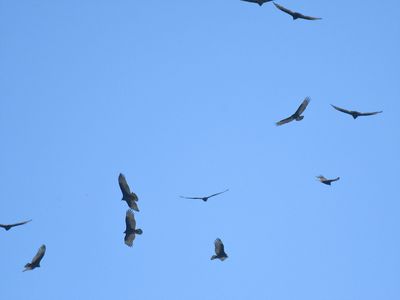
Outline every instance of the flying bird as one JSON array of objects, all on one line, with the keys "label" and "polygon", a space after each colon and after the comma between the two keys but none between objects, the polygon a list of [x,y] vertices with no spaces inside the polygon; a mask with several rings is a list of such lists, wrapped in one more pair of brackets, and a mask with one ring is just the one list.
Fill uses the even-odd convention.
[{"label": "flying bird", "polygon": [[138,199],[137,195],[133,192],[131,192],[131,191],[125,177],[122,173],[120,173],[118,179],[119,185],[123,195],[122,200],[127,202],[128,206],[132,209],[136,211],[139,211],[139,209],[136,202],[138,201]]},{"label": "flying bird", "polygon": [[308,97],[307,96],[298,108],[295,113],[291,115],[291,116],[276,123],[277,126],[281,126],[282,125],[290,122],[294,120],[299,121],[300,121],[305,117],[301,115],[305,110],[307,107],[311,99]]},{"label": "flying bird", "polygon": [[257,5],[261,6],[265,3],[273,1],[271,0],[242,0],[242,1],[254,3],[259,4]]},{"label": "flying bird", "polygon": [[18,222],[20,223],[8,224],[0,224],[0,227],[4,228],[7,231],[11,229],[13,227],[23,225],[33,220],[26,220],[28,221]]},{"label": "flying bird", "polygon": [[224,250],[224,246],[221,240],[222,239],[217,238],[214,243],[215,247],[215,252],[216,254],[211,257],[211,260],[218,259],[220,259],[221,261],[225,261],[224,260],[229,257],[228,256],[225,252]]},{"label": "flying bird", "polygon": [[321,175],[318,176],[316,176],[320,182],[327,185],[331,185],[331,183],[339,180],[341,178],[339,177],[332,179],[328,179]]},{"label": "flying bird", "polygon": [[204,201],[205,202],[210,198],[221,194],[226,192],[230,190],[228,189],[225,190],[208,196],[202,197],[192,197],[180,196],[181,198],[190,199],[199,199]]},{"label": "flying bird", "polygon": [[124,231],[125,235],[124,241],[126,242],[124,243],[130,247],[132,247],[135,236],[137,234],[141,235],[143,233],[142,229],[136,229],[136,223],[133,212],[131,210],[127,210],[126,215],[125,221],[126,225],[126,230]]},{"label": "flying bird", "polygon": [[42,245],[39,249],[37,253],[32,260],[31,263],[27,263],[25,266],[25,270],[24,268],[23,272],[30,270],[32,270],[38,267],[40,267],[40,263],[44,255],[46,250],[46,246],[44,245]]},{"label": "flying bird", "polygon": [[378,114],[384,112],[382,111],[370,112],[364,113],[356,111],[349,110],[338,107],[331,104],[331,106],[335,109],[339,111],[350,115],[355,119],[360,116],[369,116]]},{"label": "flying bird", "polygon": [[321,18],[308,16],[301,14],[302,13],[292,11],[274,2],[274,5],[280,10],[292,16],[293,20],[299,19],[312,20],[319,20],[323,18]]}]

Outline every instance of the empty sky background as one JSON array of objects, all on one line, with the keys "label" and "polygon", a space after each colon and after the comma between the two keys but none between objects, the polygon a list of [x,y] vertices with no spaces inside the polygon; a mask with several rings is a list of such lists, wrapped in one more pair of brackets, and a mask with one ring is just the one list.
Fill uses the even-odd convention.
[{"label": "empty sky background", "polygon": [[[399,188],[400,28],[398,1],[352,1],[283,0],[277,3],[298,11],[324,19],[320,21],[293,20],[269,3],[262,7],[236,0],[170,1],[49,1],[42,0],[12,1],[0,0],[0,131],[1,145],[0,168],[0,223],[10,223],[33,218],[30,224],[0,233],[1,280],[0,299],[174,299],[367,300],[398,300],[400,296]],[[129,249],[124,243],[126,202],[122,202],[117,180],[119,172],[124,173],[131,187],[139,196],[140,213],[135,213],[138,225],[144,232]],[[303,121],[276,127],[275,122],[293,113],[306,95],[312,98]],[[24,264],[29,262],[43,242],[48,246],[40,269],[22,273]],[[356,119],[332,109],[331,104],[362,111],[384,110],[383,114]],[[210,260],[217,236],[223,240],[229,259],[223,262]],[[214,193],[227,188],[231,191],[206,202],[182,199],[178,195],[199,196]],[[315,181],[315,175],[342,178],[330,187]]]}]

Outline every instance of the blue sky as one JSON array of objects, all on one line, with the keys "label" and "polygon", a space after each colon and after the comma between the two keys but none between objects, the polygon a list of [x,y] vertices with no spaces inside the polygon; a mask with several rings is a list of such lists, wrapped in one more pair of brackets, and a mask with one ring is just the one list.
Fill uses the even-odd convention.
[{"label": "blue sky", "polygon": [[[393,0],[384,2],[346,1],[279,1],[285,7],[324,19],[316,22],[294,21],[269,3],[262,7],[237,0],[171,1],[0,1],[0,133],[2,149],[0,160],[0,224],[32,219],[26,226],[0,232],[3,279],[0,283],[1,299],[176,299],[236,299],[313,300],[400,299],[400,260],[398,179],[400,142],[398,121],[399,101],[400,37],[399,3]],[[138,225],[144,232],[129,249],[123,242],[124,218],[127,207],[121,200],[117,179],[119,172],[124,173],[133,190],[139,195],[140,213],[135,214]],[[303,121],[276,127],[275,122],[293,113],[306,95],[312,98]],[[384,110],[383,114],[355,120],[332,109],[331,104],[362,111]],[[40,269],[22,273],[22,269],[43,242],[48,248]],[[225,262],[210,261],[216,237],[223,239],[229,258]],[[214,193],[227,188],[231,191],[206,202],[182,199],[178,195],[198,196]],[[320,174],[330,177],[340,176],[341,180],[330,187],[318,183],[314,177]]]}]

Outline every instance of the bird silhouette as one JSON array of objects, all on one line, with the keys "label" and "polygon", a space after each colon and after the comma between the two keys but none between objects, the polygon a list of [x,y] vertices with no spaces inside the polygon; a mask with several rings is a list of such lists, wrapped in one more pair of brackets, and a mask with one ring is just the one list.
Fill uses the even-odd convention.
[{"label": "bird silhouette", "polygon": [[363,113],[361,112],[344,109],[331,104],[331,106],[335,109],[339,111],[350,115],[355,119],[360,116],[369,116],[378,114],[384,112],[382,111],[371,112]]},{"label": "bird silhouette", "polygon": [[136,221],[133,213],[131,210],[127,210],[125,220],[126,225],[125,236],[124,240],[126,245],[130,247],[132,247],[136,234],[140,235],[143,233],[142,229],[136,229]]},{"label": "bird silhouette", "polygon": [[23,272],[30,270],[32,270],[38,267],[40,267],[40,263],[42,259],[45,254],[46,250],[46,246],[43,244],[39,249],[37,253],[33,258],[31,262],[26,264],[24,269]]},{"label": "bird silhouette", "polygon": [[305,110],[307,107],[311,99],[308,97],[306,97],[296,111],[296,112],[289,117],[280,121],[276,123],[277,126],[281,126],[282,125],[290,122],[294,120],[299,121],[300,121],[305,117],[301,115]]},{"label": "bird silhouette", "polygon": [[219,259],[222,261],[229,257],[228,256],[225,252],[224,248],[224,244],[222,243],[221,239],[217,238],[214,243],[215,248],[215,252],[216,254],[211,257],[211,260],[218,259]]},{"label": "bird silhouette", "polygon": [[208,196],[202,197],[192,197],[180,196],[181,198],[190,199],[199,199],[204,201],[205,202],[210,198],[221,194],[226,192],[230,190],[228,189],[225,190]]},{"label": "bird silhouette", "polygon": [[322,18],[307,16],[302,14],[298,12],[293,11],[282,6],[274,2],[274,5],[280,10],[292,16],[293,20],[299,19],[312,20],[321,20]]},{"label": "bird silhouette", "polygon": [[139,211],[139,209],[136,202],[138,201],[138,199],[137,195],[133,192],[131,192],[131,191],[125,177],[122,173],[120,173],[118,179],[119,184],[121,191],[123,195],[122,200],[127,202],[128,206],[132,209],[136,211]]},{"label": "bird silhouette", "polygon": [[265,3],[273,1],[274,0],[242,0],[242,1],[254,3],[259,4],[257,5],[261,6]]},{"label": "bird silhouette", "polygon": [[328,179],[321,175],[318,176],[316,176],[320,182],[327,185],[331,185],[331,183],[339,180],[341,178],[339,177],[332,179]]},{"label": "bird silhouette", "polygon": [[0,227],[5,229],[7,231],[11,229],[13,227],[14,227],[26,224],[27,223],[33,221],[31,220],[26,220],[28,221],[18,222],[20,223],[8,224],[0,224]]}]

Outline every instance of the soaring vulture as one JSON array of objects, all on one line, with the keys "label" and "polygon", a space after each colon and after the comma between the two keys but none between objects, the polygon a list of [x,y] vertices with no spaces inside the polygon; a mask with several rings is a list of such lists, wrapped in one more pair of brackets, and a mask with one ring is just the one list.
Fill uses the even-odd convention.
[{"label": "soaring vulture", "polygon": [[321,175],[318,176],[316,176],[320,182],[327,185],[331,185],[331,183],[339,180],[341,178],[339,177],[332,179],[328,179]]},{"label": "soaring vulture", "polygon": [[127,202],[128,206],[132,209],[136,211],[139,211],[139,209],[136,202],[138,201],[138,199],[137,195],[133,192],[131,192],[131,191],[125,177],[122,173],[120,173],[118,179],[119,185],[123,195],[122,200]]},{"label": "soaring vulture", "polygon": [[257,5],[261,6],[265,3],[273,1],[271,0],[242,0],[242,1],[254,3],[259,4]]},{"label": "soaring vulture", "polygon": [[18,222],[20,223],[8,224],[0,224],[0,227],[4,228],[7,231],[11,229],[13,227],[23,225],[33,220],[26,220],[28,221]]},{"label": "soaring vulture", "polygon": [[27,263],[25,266],[25,268],[23,271],[23,272],[26,271],[36,269],[34,268],[40,267],[40,263],[44,255],[46,250],[46,246],[44,245],[42,245],[39,249],[37,253],[32,260],[31,263]]},{"label": "soaring vulture", "polygon": [[230,190],[228,189],[225,190],[208,196],[202,197],[192,197],[180,196],[181,198],[190,199],[199,199],[204,201],[205,202],[210,198],[221,194],[226,192]]},{"label": "soaring vulture", "polygon": [[222,261],[224,261],[229,256],[225,253],[224,248],[224,246],[221,240],[222,239],[217,238],[214,243],[215,247],[215,251],[216,255],[213,255],[210,260],[219,259]]},{"label": "soaring vulture", "polygon": [[125,221],[126,225],[126,230],[124,231],[125,235],[124,241],[126,242],[124,243],[130,247],[132,247],[135,236],[137,234],[141,235],[144,232],[140,229],[136,229],[136,223],[133,212],[131,210],[127,210],[126,215]]},{"label": "soaring vulture", "polygon": [[349,110],[338,107],[331,104],[331,106],[335,109],[339,111],[350,115],[355,119],[360,116],[369,116],[378,114],[384,112],[382,111],[370,112],[364,113],[356,111]]},{"label": "soaring vulture", "polygon": [[309,103],[311,99],[308,97],[307,96],[298,108],[295,113],[291,115],[291,116],[276,123],[277,126],[281,126],[282,125],[290,122],[294,120],[299,121],[300,121],[305,117],[301,115],[305,110]]},{"label": "soaring vulture", "polygon": [[293,20],[299,19],[312,20],[318,20],[322,19],[322,18],[307,16],[297,12],[292,11],[274,2],[274,5],[280,10],[292,16]]}]

